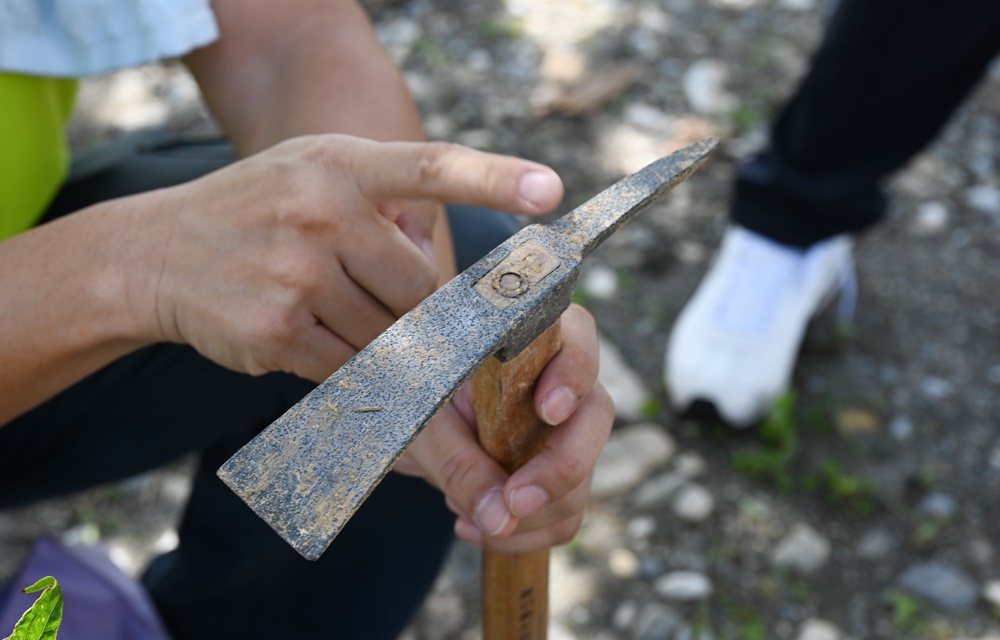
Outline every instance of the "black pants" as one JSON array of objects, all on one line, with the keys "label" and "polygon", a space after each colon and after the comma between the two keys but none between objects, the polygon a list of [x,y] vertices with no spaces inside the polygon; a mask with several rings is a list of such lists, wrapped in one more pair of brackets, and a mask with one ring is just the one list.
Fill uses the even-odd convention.
[{"label": "black pants", "polygon": [[[313,388],[311,383],[284,373],[256,378],[236,373],[209,362],[187,346],[166,344],[149,347],[123,358],[0,429],[0,507],[11,507],[129,477],[198,450],[200,457],[192,495],[181,524],[179,548],[155,560],[143,579],[175,638],[320,638],[393,640],[401,632],[431,586],[452,540],[452,520],[441,495],[422,481],[390,474],[318,562],[303,561],[216,478],[215,471],[233,452]],[[53,205],[49,219],[102,199],[189,180],[229,163],[232,154],[226,145],[152,144],[147,141],[85,160]],[[448,210],[461,269],[465,267],[517,230],[512,219],[496,212],[457,207]]]},{"label": "black pants", "polygon": [[882,179],[902,166],[937,135],[949,117],[982,76],[1000,47],[1000,2],[992,0],[841,0],[807,75],[774,124],[770,148],[740,169],[732,205],[733,221],[783,243],[804,247],[839,233],[859,231],[879,221],[887,203],[879,185]]}]

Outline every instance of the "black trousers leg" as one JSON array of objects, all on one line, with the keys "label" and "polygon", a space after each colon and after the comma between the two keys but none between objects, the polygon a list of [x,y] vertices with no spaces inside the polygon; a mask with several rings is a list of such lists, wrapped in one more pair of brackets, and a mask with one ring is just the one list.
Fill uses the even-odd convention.
[{"label": "black trousers leg", "polygon": [[1000,48],[1000,2],[992,0],[841,0],[807,75],[774,124],[770,148],[740,169],[731,210],[734,222],[786,244],[804,247],[839,233],[859,231],[879,221],[887,205],[879,181],[902,166],[938,134],[949,117],[974,86]]},{"label": "black trousers leg", "polygon": [[[319,562],[303,561],[215,477],[215,470],[238,448],[310,390],[313,384],[290,375],[273,374],[257,378],[231,372],[200,357],[194,350],[182,345],[156,345],[128,355],[0,429],[0,508],[15,506],[117,480],[155,467],[193,451],[201,452],[192,494],[181,525],[179,548],[154,561],[144,579],[167,625],[178,640],[228,637],[253,639],[273,637],[395,639],[420,604],[438,572],[452,540],[452,519],[440,494],[421,481],[390,474]],[[181,145],[147,141],[89,163],[58,197],[46,220],[100,200],[188,180],[225,165],[232,157],[224,145]],[[493,211],[454,206],[448,212],[462,269],[515,231],[513,219]]]}]

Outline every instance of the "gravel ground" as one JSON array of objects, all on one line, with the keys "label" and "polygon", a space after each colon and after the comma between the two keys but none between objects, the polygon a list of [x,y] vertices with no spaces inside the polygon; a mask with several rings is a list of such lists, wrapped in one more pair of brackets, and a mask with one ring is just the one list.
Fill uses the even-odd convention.
[{"label": "gravel ground", "polygon": [[[618,425],[597,473],[594,499],[578,540],[553,552],[552,638],[661,640],[699,638],[889,639],[1000,638],[1000,521],[995,504],[1000,494],[1000,311],[994,299],[1000,290],[1000,78],[988,78],[932,147],[890,183],[895,202],[887,222],[858,240],[856,255],[861,297],[849,335],[821,318],[796,371],[795,390],[762,430],[736,433],[720,426],[681,420],[666,408],[660,377],[665,340],[673,319],[698,282],[725,228],[728,191],[738,162],[760,145],[768,118],[804,70],[830,4],[816,0],[506,0],[370,2],[381,37],[404,71],[422,110],[429,136],[543,161],[559,171],[568,187],[561,213],[650,160],[708,133],[725,141],[712,161],[668,199],[599,248],[584,270],[579,297],[596,316],[605,341],[601,370],[619,405]],[[188,463],[83,495],[0,516],[0,577],[10,575],[35,536],[53,532],[75,541],[101,540],[126,570],[135,572],[151,554],[175,543],[172,525],[186,494]],[[79,143],[154,124],[194,133],[213,132],[189,77],[174,64],[94,78],[86,84],[72,138]],[[472,639],[478,637],[478,554],[460,543],[406,640]]]}]

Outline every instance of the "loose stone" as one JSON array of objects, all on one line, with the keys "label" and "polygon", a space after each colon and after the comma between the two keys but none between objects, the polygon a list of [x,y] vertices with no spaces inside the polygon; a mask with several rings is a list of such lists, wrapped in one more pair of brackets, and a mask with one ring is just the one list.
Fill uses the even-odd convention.
[{"label": "loose stone", "polygon": [[600,300],[609,300],[615,297],[618,290],[618,275],[614,270],[605,265],[598,264],[590,268],[585,271],[581,280],[581,287],[585,294],[593,298]]},{"label": "loose stone", "polygon": [[721,114],[731,110],[736,106],[736,97],[727,91],[725,87],[728,77],[728,69],[723,62],[713,59],[702,59],[693,63],[684,75],[683,80],[683,88],[689,103],[696,112],[707,114]]},{"label": "loose stone", "polygon": [[841,640],[842,636],[840,631],[836,626],[829,622],[821,619],[812,618],[805,621],[802,626],[796,640]]},{"label": "loose stone", "polygon": [[863,536],[858,542],[856,548],[856,552],[858,556],[866,560],[874,561],[882,559],[896,547],[896,539],[890,532],[884,529],[879,528],[870,531]]},{"label": "loose stone", "polygon": [[830,555],[830,543],[826,538],[809,526],[804,524],[795,524],[788,535],[779,542],[772,552],[771,557],[772,564],[779,568],[787,569],[804,574],[814,573],[824,566]]},{"label": "loose stone", "polygon": [[641,567],[639,558],[630,550],[623,548],[615,548],[609,553],[608,560],[609,567],[613,575],[620,578],[629,578],[638,575]]},{"label": "loose stone", "polygon": [[994,580],[985,584],[982,591],[983,598],[990,604],[996,607],[1000,607],[1000,580]]},{"label": "loose stone", "polygon": [[592,485],[592,495],[597,498],[608,497],[624,493],[636,487],[656,468],[666,463],[674,453],[676,447],[673,438],[665,432],[663,428],[654,424],[643,424],[625,428],[613,432],[599,458],[594,473]]},{"label": "loose stone", "polygon": [[970,608],[975,602],[979,594],[979,589],[975,582],[964,572],[949,564],[937,561],[930,561],[911,566],[900,577],[898,582],[901,587],[933,604],[949,611],[961,611]]},{"label": "loose stone", "polygon": [[919,509],[925,515],[936,520],[946,520],[952,517],[955,513],[957,509],[957,504],[955,498],[948,494],[941,492],[934,492],[929,494],[921,501]]},{"label": "loose stone", "polygon": [[669,472],[661,474],[642,484],[635,493],[634,500],[634,505],[639,508],[647,508],[665,503],[685,484],[686,478],[675,472]]},{"label": "loose stone", "polygon": [[[618,349],[610,340],[601,336],[599,343],[599,379],[615,403],[616,416],[620,419],[626,421],[636,421],[642,417],[644,406],[650,394],[642,380],[628,365]],[[673,439],[668,437],[672,446]],[[664,432],[660,428],[656,427],[659,431]]]},{"label": "loose stone", "polygon": [[656,581],[655,586],[656,591],[664,597],[671,600],[690,601],[702,600],[710,596],[713,590],[712,584],[708,578],[703,574],[691,571],[676,571],[667,574]]},{"label": "loose stone", "polygon": [[714,510],[715,502],[714,497],[708,489],[700,484],[692,483],[681,488],[673,501],[673,510],[675,515],[682,520],[690,522],[701,522],[708,518]]}]

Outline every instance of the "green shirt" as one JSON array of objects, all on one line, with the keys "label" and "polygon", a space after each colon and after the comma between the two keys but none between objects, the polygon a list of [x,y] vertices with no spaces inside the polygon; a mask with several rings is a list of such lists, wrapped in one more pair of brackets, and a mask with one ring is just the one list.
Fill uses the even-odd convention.
[{"label": "green shirt", "polygon": [[48,206],[66,177],[69,167],[69,152],[65,134],[65,127],[71,115],[78,84],[78,80],[67,78],[41,77],[0,72],[0,240],[4,240],[33,226]]}]

